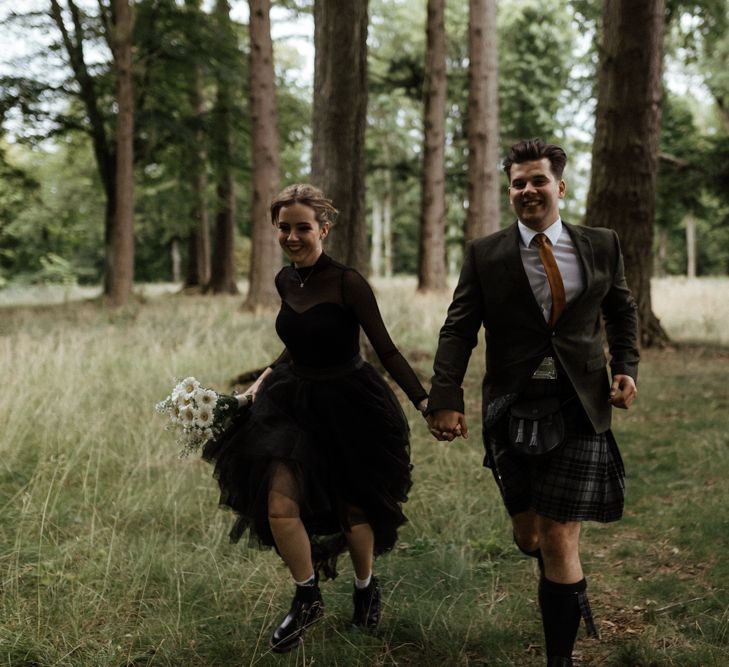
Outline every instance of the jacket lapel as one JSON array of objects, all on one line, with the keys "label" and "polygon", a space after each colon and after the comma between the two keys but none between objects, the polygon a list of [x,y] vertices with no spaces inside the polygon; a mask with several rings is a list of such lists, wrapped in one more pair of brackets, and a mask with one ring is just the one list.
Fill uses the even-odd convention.
[{"label": "jacket lapel", "polygon": [[580,227],[563,222],[563,225],[568,232],[575,246],[578,257],[581,263],[583,282],[584,282],[582,291],[572,302],[568,307],[565,312],[570,310],[580,303],[585,294],[588,292],[594,278],[594,257],[592,245],[589,238]]},{"label": "jacket lapel", "polygon": [[523,265],[520,249],[521,241],[517,224],[515,221],[512,226],[507,229],[501,244],[501,250],[503,262],[521,297],[521,303],[528,304],[540,323],[547,327],[541,308],[536,300]]}]

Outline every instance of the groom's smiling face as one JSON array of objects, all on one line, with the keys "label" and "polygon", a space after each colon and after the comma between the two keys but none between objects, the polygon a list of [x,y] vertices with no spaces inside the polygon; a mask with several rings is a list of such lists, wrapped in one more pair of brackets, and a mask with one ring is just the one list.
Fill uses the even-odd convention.
[{"label": "groom's smiling face", "polygon": [[558,219],[559,215],[559,199],[564,198],[565,188],[564,181],[556,178],[552,172],[550,162],[546,157],[539,160],[520,163],[514,163],[510,168],[509,200],[512,208],[521,222],[535,231],[542,231]]}]

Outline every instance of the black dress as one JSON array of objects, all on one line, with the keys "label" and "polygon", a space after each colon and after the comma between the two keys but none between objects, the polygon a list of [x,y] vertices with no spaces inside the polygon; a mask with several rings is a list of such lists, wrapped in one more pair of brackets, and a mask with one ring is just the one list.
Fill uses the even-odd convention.
[{"label": "black dress", "polygon": [[281,270],[275,280],[282,302],[276,322],[276,331],[286,346],[284,353],[272,364],[273,372],[264,380],[250,410],[240,410],[232,426],[203,449],[203,458],[213,464],[221,492],[220,504],[238,514],[230,536],[236,542],[248,528],[253,539],[264,545],[275,546],[268,520],[268,495],[276,466],[286,465],[291,483],[286,493],[298,502],[301,518],[311,539],[315,567],[333,577],[336,556],[346,548],[343,531],[352,521],[353,507],[374,530],[376,555],[394,547],[398,529],[406,520],[400,505],[406,501],[411,484],[407,421],[397,400],[380,374],[359,356],[359,332],[362,327],[385,368],[416,406],[428,395],[387,332],[369,283],[357,272],[322,254],[314,266],[297,270],[292,265]]}]

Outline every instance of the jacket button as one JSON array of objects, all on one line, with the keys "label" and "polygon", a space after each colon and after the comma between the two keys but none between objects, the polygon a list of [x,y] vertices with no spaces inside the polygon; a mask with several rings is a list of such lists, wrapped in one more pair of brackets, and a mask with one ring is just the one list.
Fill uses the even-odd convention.
[{"label": "jacket button", "polygon": [[551,335],[553,336],[551,337],[556,337],[557,335],[557,334],[554,330]]}]

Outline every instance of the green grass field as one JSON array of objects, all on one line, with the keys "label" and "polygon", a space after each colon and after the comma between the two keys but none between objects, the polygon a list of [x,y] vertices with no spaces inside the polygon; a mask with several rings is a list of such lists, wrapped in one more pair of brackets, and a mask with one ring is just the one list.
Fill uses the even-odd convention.
[{"label": "green grass field", "polygon": [[[269,314],[254,316],[238,310],[240,299],[169,296],[142,299],[114,314],[94,302],[15,306],[6,298],[0,309],[0,367],[4,388],[0,395],[0,665],[30,667],[314,665],[439,665],[535,666],[544,664],[534,568],[512,547],[508,522],[488,470],[481,467],[482,451],[477,421],[483,350],[475,352],[466,384],[473,431],[471,439],[450,444],[432,441],[421,418],[410,406],[415,484],[406,511],[410,520],[395,551],[376,562],[385,598],[380,637],[349,630],[352,567],[342,558],[339,579],[322,585],[328,612],[299,651],[280,658],[267,651],[269,632],[288,607],[292,588],[286,571],[274,553],[227,543],[231,515],[217,508],[217,488],[207,465],[197,460],[178,461],[175,443],[152,406],[169,392],[173,378],[191,374],[222,391],[236,373],[263,365],[281,351]],[[639,403],[628,413],[618,413],[615,428],[629,474],[626,518],[617,524],[584,528],[583,558],[602,639],[580,639],[575,653],[580,665],[661,667],[729,665],[729,351],[726,347],[729,322],[724,296],[729,280],[690,283],[656,282],[656,310],[670,333],[692,343],[643,355]],[[378,284],[381,306],[393,336],[425,381],[449,297],[414,297],[410,280]],[[690,290],[691,311],[677,305],[676,290]]]}]

